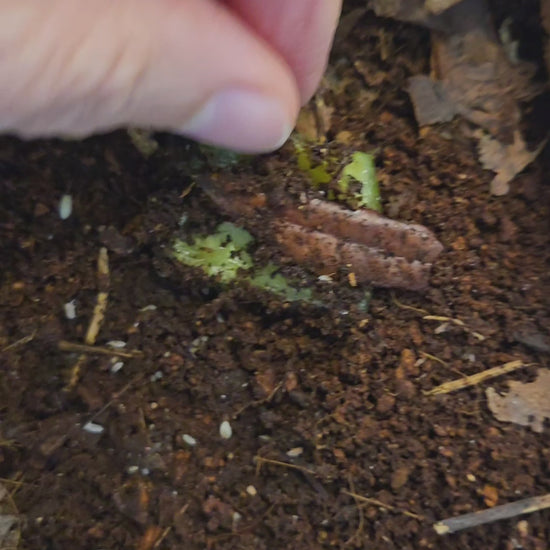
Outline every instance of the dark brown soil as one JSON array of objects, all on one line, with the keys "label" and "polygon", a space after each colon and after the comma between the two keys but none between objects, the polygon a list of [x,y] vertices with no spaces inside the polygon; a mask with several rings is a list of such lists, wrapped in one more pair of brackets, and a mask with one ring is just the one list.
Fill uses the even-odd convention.
[{"label": "dark brown soil", "polygon": [[[197,271],[174,264],[167,253],[174,233],[211,229],[226,218],[198,186],[185,194],[194,177],[206,170],[196,147],[176,137],[159,136],[160,151],[145,160],[123,133],[79,142],[1,140],[0,158],[0,416],[0,478],[11,491],[22,520],[20,549],[280,549],[355,548],[544,549],[550,544],[549,511],[492,524],[442,538],[432,530],[436,520],[550,492],[550,429],[539,435],[524,427],[498,422],[487,409],[484,385],[440,397],[423,395],[437,384],[515,360],[547,366],[550,319],[549,155],[544,154],[512,183],[510,194],[496,199],[488,194],[492,173],[482,170],[463,121],[419,132],[405,88],[407,76],[429,71],[429,46],[425,31],[365,16],[336,48],[332,66],[345,88],[325,91],[326,102],[335,108],[327,147],[337,156],[352,150],[375,151],[386,216],[427,225],[446,247],[434,267],[430,288],[423,294],[374,289],[368,313],[358,307],[366,289],[350,287],[344,265],[332,284],[319,282],[304,266],[286,265],[285,270],[318,290],[324,305],[289,304],[245,285],[220,286]],[[111,295],[97,345],[123,339],[126,349],[143,351],[114,374],[112,357],[86,355],[81,375],[73,390],[64,390],[78,354],[58,351],[59,340],[82,343],[97,298],[96,259],[102,245],[109,247]],[[297,197],[308,187],[289,143],[281,152],[225,170],[225,176]],[[258,235],[255,256],[263,259],[281,257],[268,236]],[[72,194],[73,216],[62,222],[56,208],[63,193]],[[532,380],[536,366],[492,382],[497,389],[506,389],[505,379]],[[63,304],[75,299],[77,318],[67,320]],[[218,430],[222,421],[229,420],[233,436],[225,441]],[[89,420],[105,428],[101,434],[89,433],[82,428]],[[427,314],[461,320],[465,324],[423,319]],[[334,139],[342,130],[352,134],[346,147]],[[533,140],[545,135],[547,127],[529,127]],[[386,507],[356,500],[349,493],[381,501]],[[195,447],[182,440],[185,433],[196,439]],[[183,213],[189,217],[182,230],[179,225]]]}]

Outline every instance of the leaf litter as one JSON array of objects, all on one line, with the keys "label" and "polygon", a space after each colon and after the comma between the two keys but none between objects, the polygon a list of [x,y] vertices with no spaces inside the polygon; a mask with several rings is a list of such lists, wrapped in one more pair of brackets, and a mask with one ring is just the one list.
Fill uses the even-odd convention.
[{"label": "leaf litter", "polygon": [[536,381],[528,383],[513,381],[509,382],[509,392],[505,395],[499,395],[494,388],[487,388],[486,393],[489,408],[497,420],[504,422],[511,422],[523,426],[528,426],[537,433],[543,433],[545,419],[550,419],[550,401],[548,397],[550,393],[550,370],[539,369]]}]

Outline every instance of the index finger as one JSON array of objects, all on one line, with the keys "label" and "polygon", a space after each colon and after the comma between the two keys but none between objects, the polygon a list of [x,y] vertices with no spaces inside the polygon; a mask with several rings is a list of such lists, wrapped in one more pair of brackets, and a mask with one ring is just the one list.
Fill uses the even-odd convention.
[{"label": "index finger", "polygon": [[341,0],[283,0],[269,1],[247,0],[225,0],[224,3],[237,14],[286,61],[294,74],[300,91],[302,102],[306,102],[314,92],[324,72],[341,8]]}]

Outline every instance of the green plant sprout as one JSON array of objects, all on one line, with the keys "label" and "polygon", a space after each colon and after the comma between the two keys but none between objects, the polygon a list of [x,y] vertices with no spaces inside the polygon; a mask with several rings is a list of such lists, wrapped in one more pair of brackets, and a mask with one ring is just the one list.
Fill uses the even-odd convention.
[{"label": "green plant sprout", "polygon": [[[327,200],[333,200],[338,199],[349,203],[353,208],[363,207],[382,212],[379,186],[376,176],[376,170],[373,155],[362,152],[354,152],[349,163],[344,166],[337,184],[340,195],[335,194],[334,190],[329,189],[327,193]],[[328,159],[322,159],[319,164],[314,166],[312,161],[310,147],[299,135],[294,135],[292,139],[295,150],[298,168],[308,175],[311,182],[315,188],[329,184],[333,178],[331,173],[336,171],[331,166],[335,161]],[[360,184],[360,189],[357,193],[350,191],[350,185],[353,180]]]},{"label": "green plant sprout", "polygon": [[379,187],[376,175],[376,170],[373,155],[362,152],[355,152],[352,156],[352,160],[343,168],[341,176],[338,182],[339,190],[344,194],[349,194],[350,179],[355,180],[361,184],[360,191],[354,195],[358,202],[359,206],[368,208],[381,213],[381,200]]},{"label": "green plant sprout", "polygon": [[307,173],[313,184],[316,188],[321,185],[330,183],[332,177],[328,171],[328,163],[325,159],[318,166],[313,166],[310,154],[306,146],[299,137],[294,136],[292,141],[294,145],[297,157],[297,162],[298,166],[303,172]]},{"label": "green plant sprout", "polygon": [[193,245],[178,238],[173,244],[173,253],[176,260],[188,266],[201,268],[206,275],[217,278],[222,284],[227,284],[238,278],[242,281],[282,297],[286,301],[312,301],[312,293],[310,289],[295,289],[282,274],[277,273],[278,267],[272,263],[255,270],[252,258],[246,250],[254,239],[248,231],[229,222],[224,222],[218,226],[215,233],[204,236],[195,236]]},{"label": "green plant sprout", "polygon": [[175,258],[180,262],[190,267],[199,267],[209,276],[218,278],[223,283],[227,283],[236,278],[239,270],[248,270],[252,268],[253,263],[250,256],[245,249],[253,241],[253,237],[247,231],[228,222],[225,222],[219,225],[215,233],[204,236],[195,236],[193,245],[179,239],[175,241],[173,249]]}]

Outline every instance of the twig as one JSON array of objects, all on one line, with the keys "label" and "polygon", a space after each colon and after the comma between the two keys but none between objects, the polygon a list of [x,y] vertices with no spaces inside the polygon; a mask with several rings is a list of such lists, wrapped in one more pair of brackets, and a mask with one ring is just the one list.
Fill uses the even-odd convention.
[{"label": "twig", "polygon": [[479,373],[457,380],[450,381],[442,384],[424,393],[424,395],[430,396],[450,393],[462,389],[479,384],[489,379],[526,367],[533,366],[535,363],[524,363],[520,360],[515,360],[500,366],[488,369]]},{"label": "twig", "polygon": [[87,420],[87,423],[93,422],[102,414],[117,400],[134,384],[140,380],[144,375],[143,373],[139,373],[126,384],[117,392],[113,394],[110,400]]},{"label": "twig", "polygon": [[243,412],[249,408],[259,406],[271,402],[271,401],[275,395],[283,385],[283,382],[280,382],[270,393],[268,396],[263,399],[250,402],[246,404],[236,411],[232,417],[233,420],[236,420]]},{"label": "twig", "polygon": [[31,334],[21,338],[18,340],[8,345],[0,351],[4,352],[22,345],[24,345],[32,341],[37,333],[36,328]]},{"label": "twig", "polygon": [[365,497],[349,491],[342,489],[341,492],[353,498],[357,501],[363,502],[392,511],[397,512],[409,517],[422,521],[426,520],[425,516],[420,515],[388,504],[386,504],[381,501],[377,499]]},{"label": "twig", "polygon": [[[107,248],[103,247],[99,251],[97,263],[97,277],[98,293],[92,317],[89,324],[85,337],[85,343],[88,347],[94,345],[105,316],[108,300],[110,281],[110,277]],[[71,369],[69,377],[69,381],[63,391],[70,391],[75,387],[78,382],[84,361],[86,360],[86,354],[81,354]]]},{"label": "twig", "polygon": [[357,509],[359,516],[359,521],[358,526],[355,532],[345,543],[346,546],[352,543],[352,541],[359,538],[364,529],[364,513],[361,507],[360,500],[355,492],[355,487],[352,478],[350,474],[348,481],[350,489],[350,495],[354,498]]},{"label": "twig", "polygon": [[419,313],[423,315],[427,315],[430,313],[429,312],[423,309],[408,305],[401,302],[396,298],[394,293],[392,292],[391,296],[393,301],[399,308],[413,311],[417,313]]},{"label": "twig", "polygon": [[484,341],[486,339],[484,335],[470,329],[462,320],[445,316],[429,315],[425,315],[421,318],[424,320],[444,322],[448,322],[453,324],[462,328],[467,332],[471,334],[480,341]]},{"label": "twig", "polygon": [[265,463],[297,470],[303,472],[313,475],[317,475],[316,471],[300,466],[285,462],[267,458],[256,455],[253,460],[257,463],[256,474],[258,474],[261,468],[262,464]]},{"label": "twig", "polygon": [[445,367],[448,367],[448,363],[445,361],[429,353],[422,351],[418,353],[423,357],[427,359],[429,359],[439,363]]},{"label": "twig", "polygon": [[63,340],[58,342],[58,348],[60,351],[71,352],[80,352],[84,354],[117,356],[115,357],[130,358],[141,357],[144,353],[139,350],[125,351],[99,346],[92,346],[84,344],[75,343]]},{"label": "twig", "polygon": [[436,532],[440,535],[452,533],[465,529],[481,525],[500,520],[507,519],[545,509],[550,507],[550,494],[540,496],[532,497],[480,511],[466,514],[458,516],[437,522],[433,526]]},{"label": "twig", "polygon": [[95,342],[105,316],[105,312],[109,293],[110,277],[107,248],[102,247],[99,252],[97,266],[98,290],[99,290],[92,318],[89,325],[85,338],[85,343],[92,346]]},{"label": "twig", "polygon": [[427,311],[423,309],[404,304],[397,300],[397,299],[392,293],[392,300],[399,308],[413,311],[422,314],[422,320],[445,322],[451,323],[462,328],[467,332],[471,334],[480,341],[484,341],[486,337],[478,332],[471,330],[461,319],[444,316],[432,315]]}]

